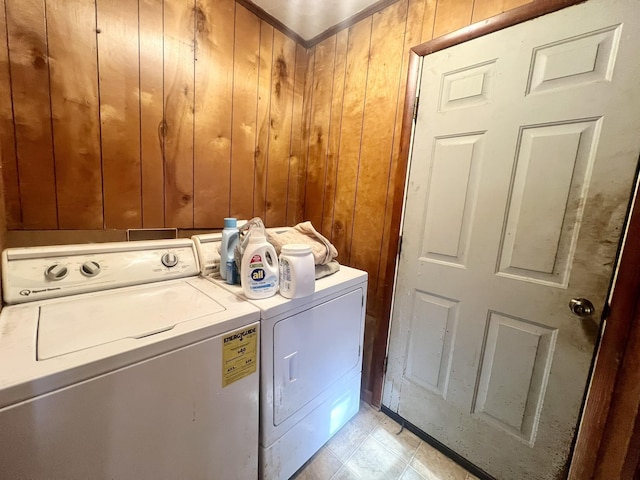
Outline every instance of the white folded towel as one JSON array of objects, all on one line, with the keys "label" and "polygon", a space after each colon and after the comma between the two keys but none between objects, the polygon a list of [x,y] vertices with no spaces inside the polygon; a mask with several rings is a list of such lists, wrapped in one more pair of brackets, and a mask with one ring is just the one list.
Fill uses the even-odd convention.
[{"label": "white folded towel", "polygon": [[293,228],[282,233],[267,232],[269,242],[275,247],[278,256],[283,245],[292,244],[305,244],[311,247],[314,259],[316,265],[328,265],[338,254],[336,248],[322,235],[314,228],[310,221],[295,225]]}]

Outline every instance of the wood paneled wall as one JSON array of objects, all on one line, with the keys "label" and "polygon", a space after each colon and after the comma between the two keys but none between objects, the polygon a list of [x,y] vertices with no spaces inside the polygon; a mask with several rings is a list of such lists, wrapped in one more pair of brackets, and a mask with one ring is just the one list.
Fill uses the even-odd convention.
[{"label": "wood paneled wall", "polygon": [[221,227],[223,216],[262,217],[273,226],[302,220],[304,168],[301,137],[306,50],[232,0],[0,0],[0,133],[8,229],[97,229],[159,227],[202,228]]},{"label": "wood paneled wall", "polygon": [[305,217],[313,222],[338,248],[339,262],[366,270],[369,274],[363,389],[370,396],[372,388],[371,355],[377,323],[380,319],[384,289],[393,279],[385,278],[387,262],[396,260],[388,257],[394,183],[400,150],[400,137],[410,48],[437,37],[529,2],[529,0],[400,0],[387,8],[328,38],[309,50],[309,81],[312,86],[305,94],[305,106],[309,122],[303,139],[308,151],[305,203]]},{"label": "wood paneled wall", "polygon": [[290,225],[307,218],[338,247],[340,262],[369,271],[369,281],[363,390],[371,392],[370,368],[373,337],[381,313],[387,261],[392,207],[410,47],[524,4],[529,0],[401,0],[307,50],[231,0],[0,0],[0,137],[8,229],[100,229],[149,227],[220,228],[223,216],[262,217],[268,225]]}]

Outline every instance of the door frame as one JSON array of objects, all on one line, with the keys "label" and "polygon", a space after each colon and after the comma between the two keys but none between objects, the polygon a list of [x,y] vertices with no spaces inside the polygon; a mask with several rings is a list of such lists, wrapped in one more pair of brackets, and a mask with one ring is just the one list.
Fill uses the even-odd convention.
[{"label": "door frame", "polygon": [[[623,474],[635,472],[640,466],[640,449],[632,439],[640,439],[640,373],[636,370],[640,357],[640,251],[632,241],[626,243],[620,252],[618,270],[608,317],[600,335],[578,431],[575,437],[568,478],[578,480],[593,478],[621,478]],[[393,189],[393,201],[388,254],[389,261],[386,267],[382,314],[375,331],[372,360],[372,403],[380,407],[385,369],[385,361],[391,316],[402,218],[414,112],[419,79],[420,58],[432,53],[585,1],[581,0],[535,0],[524,5],[411,48],[401,135],[401,148]],[[630,212],[627,225],[629,239],[640,239],[640,207]],[[637,191],[632,198],[631,205],[637,201]]]}]

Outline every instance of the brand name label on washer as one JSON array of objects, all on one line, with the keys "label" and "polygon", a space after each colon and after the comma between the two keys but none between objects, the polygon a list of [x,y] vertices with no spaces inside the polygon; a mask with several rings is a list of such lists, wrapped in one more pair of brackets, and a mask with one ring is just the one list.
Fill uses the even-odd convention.
[{"label": "brand name label on washer", "polygon": [[231,332],[223,337],[222,387],[225,387],[257,371],[257,327],[253,326]]}]

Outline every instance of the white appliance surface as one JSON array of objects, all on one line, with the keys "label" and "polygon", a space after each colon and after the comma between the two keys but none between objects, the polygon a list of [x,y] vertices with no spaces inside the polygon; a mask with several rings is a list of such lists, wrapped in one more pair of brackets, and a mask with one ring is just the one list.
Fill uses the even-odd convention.
[{"label": "white appliance surface", "polygon": [[307,310],[285,318],[275,323],[272,330],[273,340],[273,425],[278,426],[351,371],[358,371],[361,360],[360,342],[361,338],[361,326],[359,321],[345,321],[345,319],[360,320],[362,309],[363,291],[359,288],[324,302]]},{"label": "white appliance surface", "polygon": [[224,307],[189,283],[183,282],[165,282],[123,292],[117,290],[75,299],[71,302],[51,302],[40,307],[37,346],[37,358],[42,360],[127,338],[140,338],[173,329],[177,324],[225,311]]},{"label": "white appliance surface", "polygon": [[[287,299],[278,294],[265,299],[247,300],[240,286],[226,284],[218,275],[208,275],[207,278],[259,308],[261,313],[260,434],[260,477],[266,479],[287,479],[294,473],[358,411],[367,284],[367,272],[342,266],[335,274],[316,280],[314,294],[305,298]],[[215,249],[218,234],[200,235],[200,253]]]},{"label": "white appliance surface", "polygon": [[[259,334],[259,309],[204,279],[193,276],[199,269],[194,244],[189,240],[178,240],[31,249],[13,249],[3,252],[4,298],[26,297],[26,303],[6,306],[0,313],[0,445],[0,465],[7,478],[202,478],[223,475],[219,478],[251,478],[257,472],[259,340],[255,340],[254,371],[231,381],[223,366],[230,354],[225,341],[238,334]],[[69,268],[60,279],[45,278],[43,272],[50,272],[52,264]],[[89,261],[95,261],[88,276],[76,271]],[[176,254],[164,259],[166,252]]]}]

